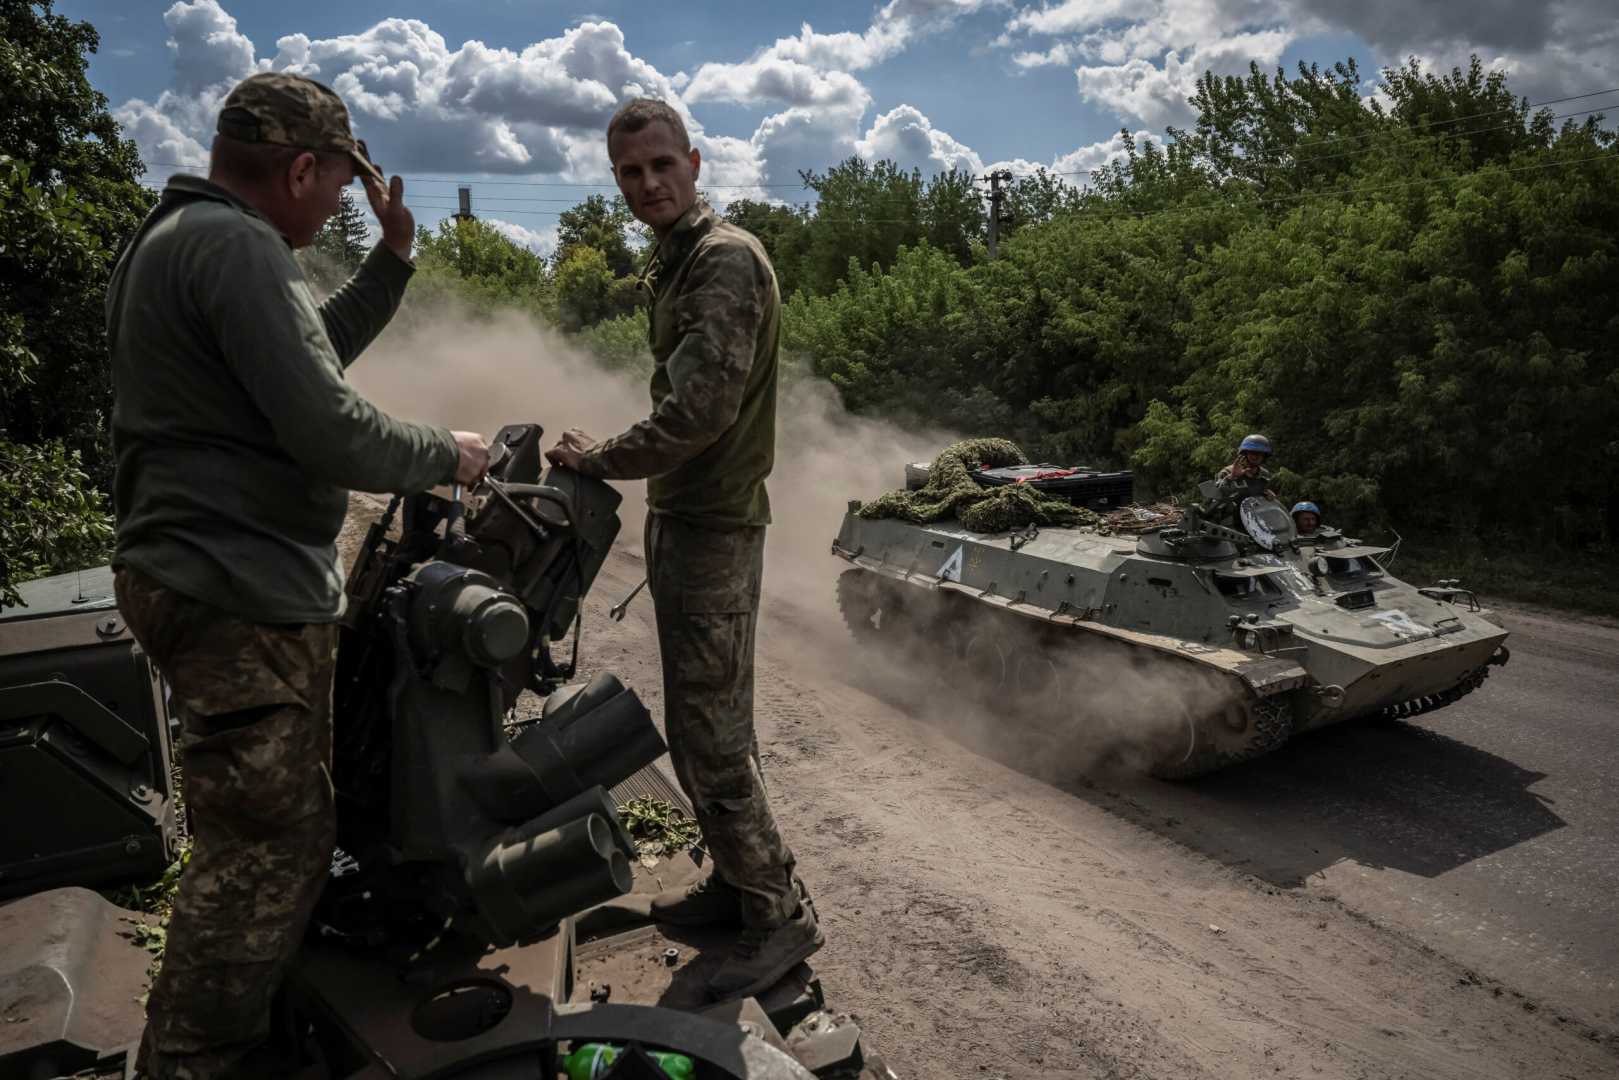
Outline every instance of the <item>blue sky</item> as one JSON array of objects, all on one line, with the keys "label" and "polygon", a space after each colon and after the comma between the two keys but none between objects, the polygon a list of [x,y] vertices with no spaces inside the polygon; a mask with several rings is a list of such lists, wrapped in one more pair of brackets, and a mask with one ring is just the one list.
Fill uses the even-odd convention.
[{"label": "blue sky", "polygon": [[1474,52],[1512,72],[1515,88],[1535,99],[1619,86],[1619,35],[1610,0],[1355,0],[895,0],[791,5],[732,1],[680,5],[610,0],[283,0],[274,4],[241,0],[58,0],[57,11],[96,24],[103,40],[90,72],[157,179],[202,163],[217,105],[234,81],[254,70],[290,68],[334,85],[350,104],[356,129],[384,165],[410,177],[419,219],[431,223],[449,211],[456,180],[472,183],[476,209],[522,242],[544,249],[558,210],[608,178],[600,131],[616,102],[639,92],[668,98],[684,111],[705,159],[704,183],[716,195],[802,199],[798,169],[823,168],[851,154],[891,158],[929,174],[943,168],[1055,168],[1077,181],[1119,152],[1118,131],[1153,132],[1192,120],[1183,98],[1200,72],[1357,57],[1365,73],[1411,54],[1448,67]]}]

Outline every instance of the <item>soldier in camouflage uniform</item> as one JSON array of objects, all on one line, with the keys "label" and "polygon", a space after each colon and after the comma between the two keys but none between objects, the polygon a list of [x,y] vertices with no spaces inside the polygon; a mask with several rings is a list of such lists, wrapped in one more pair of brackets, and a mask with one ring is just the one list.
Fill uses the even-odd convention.
[{"label": "soldier in camouflage uniform", "polygon": [[769,987],[822,945],[823,938],[787,847],[771,815],[759,765],[753,718],[754,643],[769,503],[764,482],[773,464],[780,299],[770,261],[755,237],[719,219],[695,194],[700,160],[676,111],[661,102],[640,99],[622,106],[608,127],[609,156],[628,206],[658,237],[645,275],[652,294],[649,335],[656,364],[651,383],[652,415],[629,430],[599,444],[575,429],[550,452],[551,460],[603,479],[649,478],[646,553],[664,674],[666,734],[678,779],[692,802],[715,869],[693,888],[659,895],[652,903],[654,917],[674,924],[742,924],[738,945],[708,984],[714,998],[744,997]]},{"label": "soldier in camouflage uniform", "polygon": [[[233,90],[220,113],[208,180],[175,176],[114,271],[107,306],[114,389],[116,586],[121,612],[167,679],[182,727],[184,791],[192,827],[192,852],[174,902],[164,962],[150,995],[138,1066],[141,1075],[184,1079],[286,1073],[254,1053],[268,1032],[270,1003],[327,875],[334,839],[331,705],[342,581],[334,546],[351,489],[410,492],[455,479],[472,483],[488,464],[483,438],[394,420],[350,389],[342,373],[391,318],[413,270],[409,257],[414,225],[397,176],[389,186],[351,134],[345,108],[333,91],[296,75],[255,74]],[[291,249],[309,244],[356,175],[363,179],[383,237],[353,277],[324,303],[315,304]]]}]

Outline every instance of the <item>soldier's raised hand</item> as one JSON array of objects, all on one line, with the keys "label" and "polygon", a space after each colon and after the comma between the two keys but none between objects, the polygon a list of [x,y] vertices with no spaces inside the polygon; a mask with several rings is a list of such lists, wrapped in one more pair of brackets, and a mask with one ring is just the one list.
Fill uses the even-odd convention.
[{"label": "soldier's raised hand", "polygon": [[414,240],[415,226],[413,214],[403,201],[403,178],[397,175],[392,177],[386,189],[372,176],[361,174],[361,178],[369,202],[381,228],[382,242],[404,261],[409,261]]}]

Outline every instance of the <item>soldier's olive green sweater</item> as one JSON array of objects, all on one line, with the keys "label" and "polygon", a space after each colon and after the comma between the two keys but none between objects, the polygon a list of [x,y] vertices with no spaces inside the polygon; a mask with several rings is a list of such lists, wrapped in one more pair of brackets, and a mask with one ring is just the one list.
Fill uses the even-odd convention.
[{"label": "soldier's olive green sweater", "polygon": [[116,563],[133,565],[171,589],[255,622],[296,623],[333,621],[341,611],[342,579],[334,543],[346,513],[347,491],[414,492],[452,479],[458,451],[449,431],[395,420],[364,400],[344,379],[343,370],[377,336],[396,310],[414,268],[383,245],[374,248],[352,279],[318,305],[286,240],[266,219],[222,188],[194,177],[175,177],[114,270],[107,300],[114,397]]},{"label": "soldier's olive green sweater", "polygon": [[591,450],[581,461],[581,472],[608,479],[648,479],[649,510],[707,527],[725,529],[769,524],[770,512],[765,482],[773,467],[780,298],[774,272],[761,245],[751,234],[719,219],[709,207],[698,201],[659,244],[648,264],[647,281],[651,288],[650,342],[655,364],[650,386],[653,411],[649,418]]}]

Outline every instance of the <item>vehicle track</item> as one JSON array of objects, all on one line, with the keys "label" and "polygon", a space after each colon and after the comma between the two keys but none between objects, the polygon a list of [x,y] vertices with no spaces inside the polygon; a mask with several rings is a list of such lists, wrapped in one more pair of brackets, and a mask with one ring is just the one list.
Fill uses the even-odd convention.
[{"label": "vehicle track", "polygon": [[[861,1016],[877,1046],[909,1077],[1517,1077],[1596,1077],[1619,1070],[1615,1038],[1392,930],[1308,890],[1282,888],[1194,851],[1115,810],[1031,777],[1012,730],[993,718],[982,725],[954,696],[937,694],[937,669],[902,678],[875,653],[848,646],[831,605],[817,611],[771,597],[761,621],[756,697],[760,742],[773,803],[826,925],[828,944],[816,966],[838,1002]],[[637,605],[623,623],[607,622],[604,610],[642,571],[633,551],[610,558],[586,613],[589,666],[615,669],[657,708],[659,674],[649,607]]]}]

